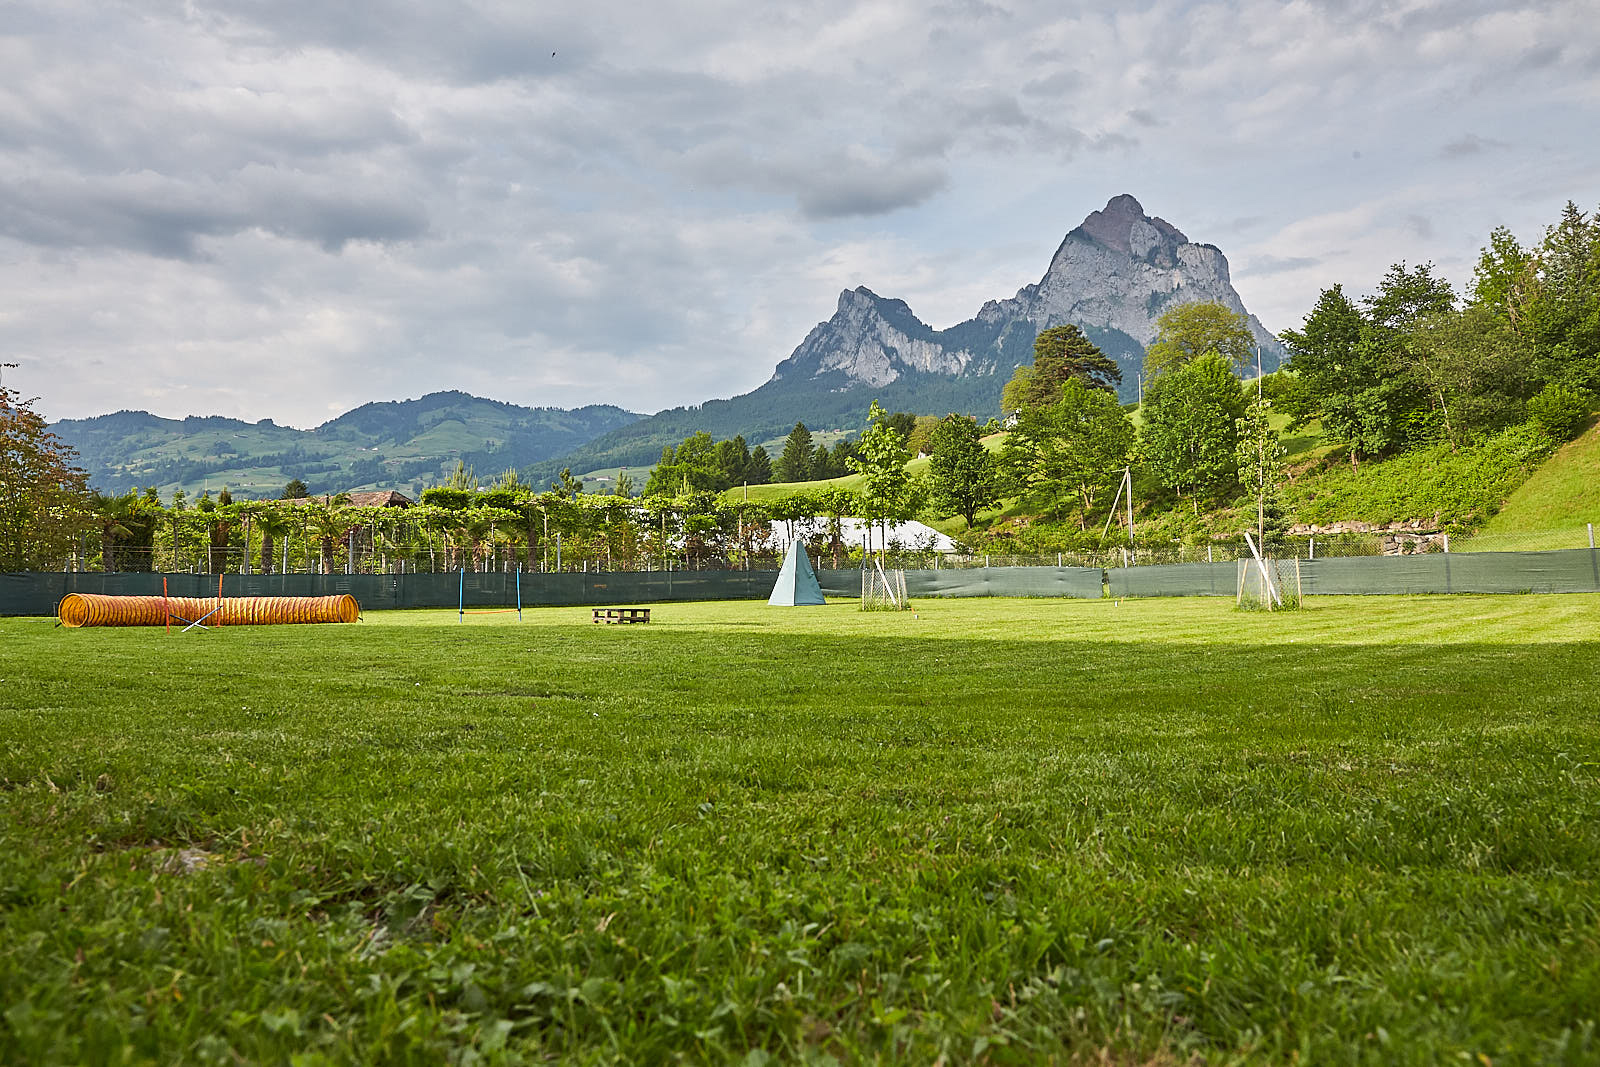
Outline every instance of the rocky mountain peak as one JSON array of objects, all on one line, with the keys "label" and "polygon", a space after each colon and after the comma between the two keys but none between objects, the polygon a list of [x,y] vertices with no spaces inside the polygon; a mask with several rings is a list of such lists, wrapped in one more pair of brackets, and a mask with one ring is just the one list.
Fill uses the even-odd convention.
[{"label": "rocky mountain peak", "polygon": [[[1090,213],[1079,226],[1068,233],[1067,239],[1094,243],[1152,265],[1171,268],[1176,265],[1178,248],[1190,243],[1185,234],[1163,219],[1146,215],[1140,202],[1130,194],[1121,194],[1110,199],[1104,208]],[[1062,258],[1059,250],[1056,259]]]},{"label": "rocky mountain peak", "polygon": [[1227,260],[1215,246],[1190,242],[1186,235],[1165,220],[1147,215],[1136,197],[1121,193],[1065,236],[1040,282],[1022,287],[1012,298],[986,301],[974,319],[937,331],[920,320],[902,300],[882,297],[863,286],[842,291],[834,317],[818,325],[775,371],[774,380],[829,382],[833,390],[855,384],[881,388],[910,375],[950,375],[984,381],[996,394],[1015,366],[1031,358],[1031,342],[1040,330],[1067,322],[1076,323],[1123,368],[1126,399],[1134,395],[1144,347],[1156,336],[1155,319],[1168,307],[1187,302],[1216,301],[1246,316],[1253,334],[1269,354],[1268,367],[1277,365],[1278,343],[1246,309],[1230,282]]}]

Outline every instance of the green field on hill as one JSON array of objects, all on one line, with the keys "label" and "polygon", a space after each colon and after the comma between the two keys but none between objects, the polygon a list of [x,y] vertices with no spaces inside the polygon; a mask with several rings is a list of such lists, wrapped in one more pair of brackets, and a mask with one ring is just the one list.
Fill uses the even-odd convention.
[{"label": "green field on hill", "polygon": [[[1482,529],[1485,536],[1527,532],[1572,533],[1588,523],[1600,524],[1600,425],[1592,425],[1585,433],[1560,448],[1509,497],[1502,508]],[[1571,547],[1564,543],[1558,547]]]},{"label": "green field on hill", "polygon": [[1600,1049],[1600,596],[1314,599],[1299,613],[1256,616],[1214,601],[926,600],[904,615],[738,603],[659,605],[649,626],[594,627],[581,607],[466,619],[444,612],[373,613],[357,626],[241,628],[178,637],[137,630],[61,630],[48,620],[0,619],[0,1063],[1039,1062],[1594,1062]]}]

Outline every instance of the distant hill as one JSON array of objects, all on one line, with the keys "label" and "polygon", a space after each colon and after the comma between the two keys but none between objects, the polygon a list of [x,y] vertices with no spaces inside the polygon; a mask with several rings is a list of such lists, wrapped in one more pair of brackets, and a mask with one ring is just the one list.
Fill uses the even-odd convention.
[{"label": "distant hill", "polygon": [[1166,309],[1182,303],[1216,301],[1244,315],[1263,352],[1266,371],[1276,369],[1283,353],[1278,342],[1246,308],[1231,284],[1227,259],[1215,246],[1193,242],[1164,219],[1149,217],[1135,198],[1125,194],[1114,198],[1065,235],[1040,282],[1024,286],[1012,298],[987,301],[973,318],[939,331],[924,322],[901,300],[882,297],[864,287],[843,291],[832,318],[818,324],[757,390],[736,397],[663,412],[604,435],[556,461],[530,468],[529,479],[541,484],[563,465],[576,471],[653,462],[665,446],[703,429],[718,439],[741,433],[750,441],[781,435],[803,420],[810,429],[859,430],[873,398],[888,408],[924,414],[964,413],[984,419],[998,415],[1001,390],[1017,365],[1031,361],[1033,339],[1044,329],[1069,322],[1077,325],[1123,369],[1122,399],[1133,400],[1145,345],[1155,338],[1155,321]]},{"label": "distant hill", "polygon": [[446,476],[460,459],[486,480],[509,468],[522,468],[570,451],[599,436],[638,420],[640,416],[606,404],[575,409],[530,408],[452,391],[429,394],[417,400],[368,403],[309,431],[279,426],[268,419],[253,423],[215,416],[164,419],[142,411],[124,411],[92,418],[57,422],[50,428],[77,451],[94,487],[112,493],[154,485],[166,496],[179,487],[189,493],[226,486],[240,498],[276,497],[288,480],[299,477],[318,493],[364,488],[395,489],[412,494]]}]

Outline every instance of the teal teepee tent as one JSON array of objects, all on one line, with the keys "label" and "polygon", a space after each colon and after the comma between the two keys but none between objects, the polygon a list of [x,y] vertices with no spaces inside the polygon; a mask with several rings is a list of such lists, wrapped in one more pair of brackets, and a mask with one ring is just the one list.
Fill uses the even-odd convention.
[{"label": "teal teepee tent", "polygon": [[790,544],[776,582],[768,602],[771,606],[791,606],[822,605],[826,603],[810,561],[800,542],[796,540]]}]

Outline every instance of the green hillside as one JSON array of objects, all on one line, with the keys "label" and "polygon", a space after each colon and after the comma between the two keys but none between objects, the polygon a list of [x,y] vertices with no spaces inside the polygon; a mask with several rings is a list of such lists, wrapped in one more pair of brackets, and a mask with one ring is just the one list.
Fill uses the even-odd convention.
[{"label": "green hillside", "polygon": [[1481,530],[1484,538],[1517,534],[1549,534],[1550,547],[1574,547],[1569,543],[1589,522],[1600,526],[1600,423],[1596,423],[1574,440],[1561,447],[1506,499],[1504,506]]},{"label": "green hillside", "polygon": [[112,493],[154,485],[164,497],[179,489],[191,494],[227,486],[236,497],[275,497],[293,477],[305,481],[314,493],[362,489],[395,489],[412,494],[440,480],[461,460],[485,478],[560,454],[640,417],[613,406],[599,405],[576,409],[530,408],[455,392],[440,392],[414,400],[366,404],[309,431],[280,426],[268,419],[255,423],[213,416],[168,420],[140,411],[125,411],[89,419],[60,421],[50,428],[77,451],[94,487]]},{"label": "green hillside", "polygon": [[[748,487],[748,499],[752,501],[769,501],[800,493],[809,493],[828,488],[841,488],[851,491],[858,490],[863,482],[861,476],[853,474],[838,478],[794,483],[778,483]],[[927,457],[921,457],[907,462],[906,469],[914,475],[927,473],[930,461]],[[994,452],[1006,437],[1006,433],[997,433],[981,439],[987,449]],[[745,487],[727,490],[723,495],[723,500],[735,502],[745,499]],[[957,517],[953,521],[960,525],[962,521]]]},{"label": "green hillside", "polygon": [[[1282,494],[1292,523],[1391,522],[1419,519],[1432,527],[1479,531],[1474,540],[1482,548],[1576,547],[1585,523],[1600,521],[1600,432],[1600,424],[1551,455],[1549,440],[1529,425],[1516,426],[1477,442],[1453,448],[1444,443],[1351,467],[1342,451],[1322,441],[1317,423],[1283,437],[1292,478]],[[1155,541],[1199,539],[1241,527],[1254,507],[1238,502],[1193,514],[1188,506],[1141,495],[1136,496],[1140,527]],[[979,515],[974,534],[1008,537],[1023,529],[1035,530],[1042,542],[1052,539],[1033,502],[1012,498]],[[749,487],[748,500],[762,502],[830,487],[858,489],[859,475],[828,480]],[[924,521],[957,537],[967,532],[960,516]],[[923,458],[907,464],[912,474],[926,472],[929,461]],[[1007,435],[1000,433],[983,439],[989,449],[996,450]],[[730,503],[745,499],[743,488],[723,495]],[[1279,431],[1287,431],[1288,416],[1274,415]]]}]

